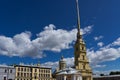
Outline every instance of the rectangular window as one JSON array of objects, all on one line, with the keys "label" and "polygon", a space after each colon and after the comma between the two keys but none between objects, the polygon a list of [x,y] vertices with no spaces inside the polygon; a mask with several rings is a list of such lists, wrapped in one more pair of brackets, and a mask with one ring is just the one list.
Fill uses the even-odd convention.
[{"label": "rectangular window", "polygon": [[27,73],[27,76],[29,76],[29,73]]},{"label": "rectangular window", "polygon": [[21,73],[21,78],[23,75],[23,73]]},{"label": "rectangular window", "polygon": [[16,74],[19,76],[19,73]]},{"label": "rectangular window", "polygon": [[7,70],[5,68],[5,73],[7,73]]},{"label": "rectangular window", "polygon": [[10,73],[12,73],[12,70],[10,70]]},{"label": "rectangular window", "polygon": [[24,71],[26,71],[26,68],[24,68]]},{"label": "rectangular window", "polygon": [[21,68],[21,71],[23,71],[23,68]]}]

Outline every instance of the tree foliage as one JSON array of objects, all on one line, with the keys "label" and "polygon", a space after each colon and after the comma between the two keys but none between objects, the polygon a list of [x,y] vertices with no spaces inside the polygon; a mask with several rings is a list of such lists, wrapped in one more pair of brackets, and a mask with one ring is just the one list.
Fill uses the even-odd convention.
[{"label": "tree foliage", "polygon": [[112,72],[114,71],[110,72],[109,76],[110,75],[120,75],[120,71]]},{"label": "tree foliage", "polygon": [[104,74],[100,74],[100,76],[104,76]]}]

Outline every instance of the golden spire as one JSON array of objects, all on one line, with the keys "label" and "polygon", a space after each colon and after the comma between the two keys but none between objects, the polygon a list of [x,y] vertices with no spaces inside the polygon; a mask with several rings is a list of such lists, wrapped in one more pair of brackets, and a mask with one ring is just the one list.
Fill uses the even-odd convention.
[{"label": "golden spire", "polygon": [[78,32],[80,35],[80,16],[79,9],[79,5],[78,0],[76,0],[77,12],[77,20]]},{"label": "golden spire", "polygon": [[78,25],[77,30],[78,28],[77,36],[77,40],[82,39],[82,34],[80,32],[80,18],[79,5],[78,0],[76,0],[76,4],[77,12],[77,27]]}]

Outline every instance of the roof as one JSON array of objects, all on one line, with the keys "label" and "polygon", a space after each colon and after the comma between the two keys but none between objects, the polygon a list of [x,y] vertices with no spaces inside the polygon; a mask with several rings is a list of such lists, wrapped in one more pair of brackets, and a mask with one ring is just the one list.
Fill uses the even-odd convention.
[{"label": "roof", "polygon": [[10,66],[4,65],[0,65],[0,68],[14,68],[14,66]]},{"label": "roof", "polygon": [[24,67],[37,68],[48,69],[52,69],[50,67],[46,67],[34,65],[13,65],[16,67]]}]

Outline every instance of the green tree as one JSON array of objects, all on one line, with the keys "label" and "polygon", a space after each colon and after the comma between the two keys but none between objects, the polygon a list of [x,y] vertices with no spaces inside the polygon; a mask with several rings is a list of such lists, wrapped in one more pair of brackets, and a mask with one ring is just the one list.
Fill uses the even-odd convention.
[{"label": "green tree", "polygon": [[114,71],[110,72],[109,76],[110,75],[119,75],[120,73],[120,71],[112,72]]},{"label": "green tree", "polygon": [[100,76],[104,76],[104,74],[100,74]]},{"label": "green tree", "polygon": [[110,72],[109,76],[110,75],[114,75],[115,73],[114,72]]}]

